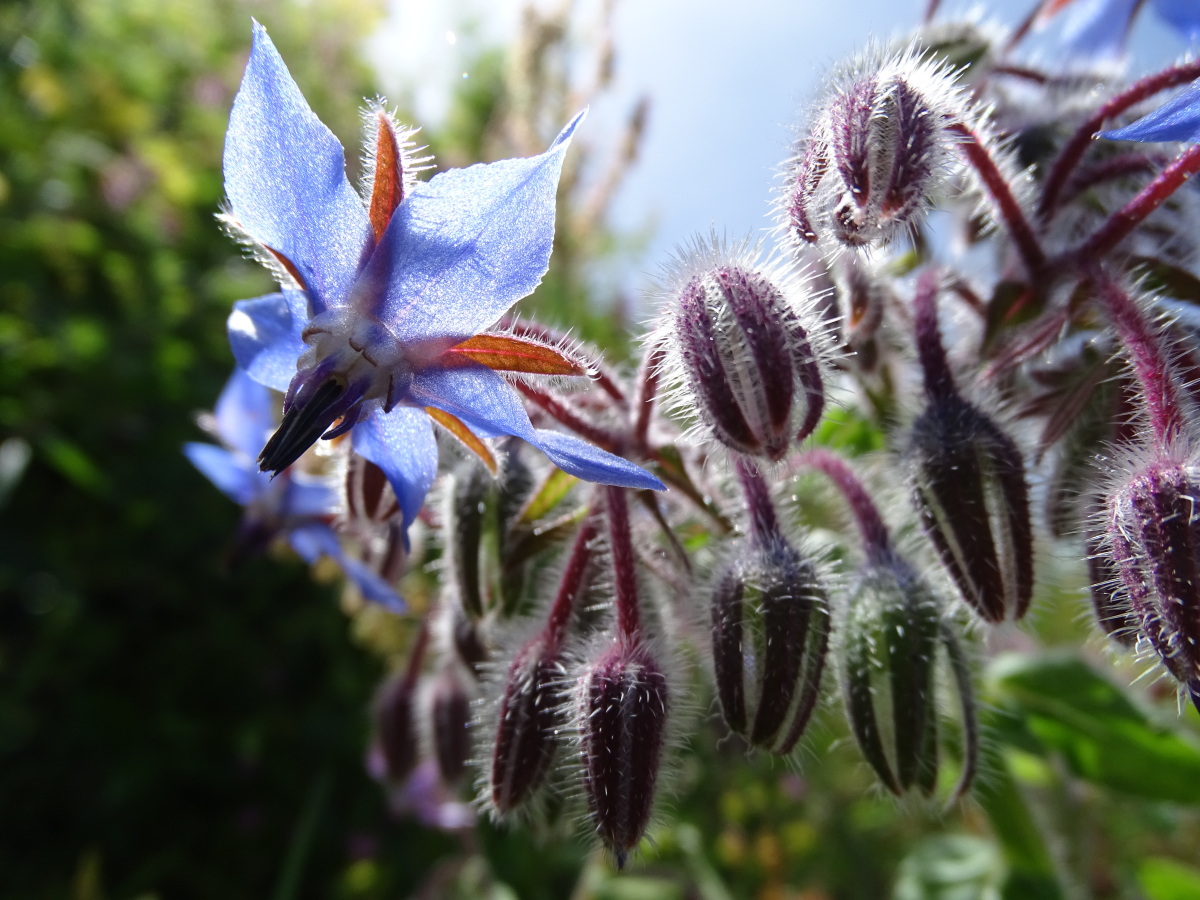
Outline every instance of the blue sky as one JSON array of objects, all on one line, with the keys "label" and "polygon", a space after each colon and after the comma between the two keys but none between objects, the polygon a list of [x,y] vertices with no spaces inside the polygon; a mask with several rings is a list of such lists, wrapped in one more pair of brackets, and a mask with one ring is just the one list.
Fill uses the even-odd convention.
[{"label": "blue sky", "polygon": [[[597,142],[642,93],[649,93],[653,107],[642,153],[615,202],[615,224],[628,229],[653,228],[647,252],[634,261],[624,286],[636,290],[676,246],[713,229],[735,238],[768,228],[775,173],[825,72],[876,37],[881,39],[909,30],[919,20],[925,0],[735,0],[625,0],[616,11],[617,75],[613,97],[593,108],[583,135]],[[391,15],[370,49],[390,95],[409,94],[422,121],[436,122],[443,113],[452,82],[463,77],[472,42],[498,43],[514,32],[524,0],[454,0],[436,4],[424,0],[391,0]],[[1164,64],[1184,49],[1183,43],[1147,14],[1135,32],[1134,53],[1142,68]],[[995,19],[1014,24],[1029,7],[1018,0],[997,0],[987,6]],[[578,0],[573,5],[581,39],[596,19],[599,0]]]}]

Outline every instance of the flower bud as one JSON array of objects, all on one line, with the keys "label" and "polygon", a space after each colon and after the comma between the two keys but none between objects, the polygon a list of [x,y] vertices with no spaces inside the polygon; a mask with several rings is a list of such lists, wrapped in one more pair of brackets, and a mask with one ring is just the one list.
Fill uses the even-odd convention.
[{"label": "flower bud", "polygon": [[373,715],[376,737],[384,766],[383,776],[393,784],[404,781],[417,765],[419,744],[415,721],[416,694],[413,681],[406,672],[391,675],[381,686],[373,703]]},{"label": "flower bud", "polygon": [[504,816],[516,811],[532,797],[544,781],[554,757],[562,718],[561,712],[563,671],[561,653],[552,642],[539,635],[528,642],[518,653],[509,666],[500,705],[488,776],[488,798],[497,815]]},{"label": "flower bud", "polygon": [[1163,455],[1140,468],[1112,491],[1107,504],[1107,541],[1112,561],[1131,608],[1140,623],[1141,631],[1170,674],[1187,689],[1200,709],[1200,515],[1196,512],[1200,499],[1200,472],[1193,464],[1176,462]]},{"label": "flower bud", "polygon": [[649,822],[664,749],[668,714],[671,703],[667,679],[644,642],[618,639],[586,668],[578,678],[575,702],[583,770],[583,781],[589,812],[596,834],[615,857],[619,867],[623,867],[629,852],[639,844]]},{"label": "flower bud", "polygon": [[718,694],[726,724],[752,744],[781,755],[790,752],[804,730],[817,702],[830,630],[828,605],[814,566],[781,538],[743,544],[740,551],[716,578],[711,599],[712,650]]},{"label": "flower bud", "polygon": [[1130,604],[1128,594],[1123,588],[1123,582],[1111,554],[1105,550],[1103,536],[1099,534],[1089,534],[1086,542],[1089,553],[1087,562],[1090,594],[1097,622],[1105,633],[1116,642],[1130,648],[1135,646],[1139,629],[1138,619]]},{"label": "flower bud", "polygon": [[690,415],[697,416],[711,436],[732,451],[774,461],[782,458],[794,442],[804,440],[815,428],[824,409],[825,387],[818,356],[822,349],[820,327],[811,313],[811,299],[805,286],[786,268],[758,263],[756,254],[740,247],[732,252],[717,244],[711,250],[696,248],[690,261],[683,262],[661,333],[670,348],[668,366],[681,384],[680,407]]},{"label": "flower bud", "polygon": [[434,754],[443,781],[447,784],[454,784],[462,777],[471,752],[471,742],[469,728],[471,713],[471,701],[462,677],[456,670],[454,665],[447,665],[432,682],[429,691],[429,716]]},{"label": "flower bud", "polygon": [[1015,444],[988,416],[954,392],[933,395],[925,412],[914,422],[909,449],[909,465],[916,503],[923,526],[966,602],[983,620],[995,623],[1024,616],[1033,593],[1032,530],[1023,460]]},{"label": "flower bud", "polygon": [[[936,664],[944,644],[954,666],[960,665],[957,643],[943,619],[940,599],[903,559],[891,554],[867,565],[858,577],[841,631],[841,670],[846,710],[854,737],[869,764],[892,793],[899,795],[915,786],[928,796],[935,789],[938,764],[938,706],[934,693]],[[958,683],[964,718],[965,746],[963,772],[956,796],[967,790],[974,775],[976,754],[974,705],[969,676],[964,672]]]},{"label": "flower bud", "polygon": [[801,243],[815,243],[827,237],[849,247],[863,247],[890,241],[930,205],[932,192],[944,175],[956,139],[948,127],[963,120],[969,108],[955,84],[953,73],[943,65],[921,60],[915,53],[906,53],[889,60],[859,60],[839,78],[819,108],[811,128],[788,169],[783,209],[789,231]]}]

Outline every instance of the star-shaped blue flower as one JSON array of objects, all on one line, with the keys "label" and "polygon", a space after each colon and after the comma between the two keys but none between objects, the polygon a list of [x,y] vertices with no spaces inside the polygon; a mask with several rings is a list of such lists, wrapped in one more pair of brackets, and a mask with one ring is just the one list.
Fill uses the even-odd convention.
[{"label": "star-shaped blue flower", "polygon": [[241,554],[259,552],[281,535],[310,566],[323,556],[331,557],[351,579],[366,598],[399,612],[405,608],[397,593],[369,567],[345,553],[330,523],[341,502],[330,479],[314,477],[288,468],[276,478],[258,468],[255,458],[264,440],[274,427],[276,402],[270,389],[250,378],[243,370],[236,369],[224,388],[214,410],[212,430],[224,446],[193,442],[184,446],[185,456],[223,493],[246,509],[238,534],[238,550]]},{"label": "star-shaped blue flower", "polygon": [[251,56],[231,114],[223,157],[229,221],[281,274],[281,292],[237,304],[228,323],[237,362],[257,381],[286,392],[283,423],[259,456],[263,470],[281,472],[317,439],[352,432],[352,449],[383,469],[398,496],[406,524],[416,516],[436,473],[437,452],[430,416],[487,458],[482,439],[513,434],[540,448],[559,468],[582,479],[637,488],[663,489],[659,480],[636,465],[569,435],[534,428],[515,391],[495,369],[567,374],[570,362],[550,349],[513,337],[480,334],[539,283],[547,268],[553,240],[555,194],[565,151],[582,114],[573,119],[544,154],[444,172],[425,182],[414,181],[403,133],[379,110],[372,196],[365,202],[346,179],[342,145],[312,112],[263,28],[255,22]]}]

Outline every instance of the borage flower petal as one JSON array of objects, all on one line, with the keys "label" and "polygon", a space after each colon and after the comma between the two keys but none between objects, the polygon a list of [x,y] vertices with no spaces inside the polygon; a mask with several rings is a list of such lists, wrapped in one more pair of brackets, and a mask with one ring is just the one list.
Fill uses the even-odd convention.
[{"label": "borage flower petal", "polygon": [[[227,329],[232,350],[239,367],[258,383],[282,392],[286,391],[296,373],[296,360],[307,349],[300,336],[307,318],[302,308],[308,303],[303,293],[292,289],[284,292],[236,302],[228,320]],[[260,434],[258,446],[249,452],[254,457],[261,448],[262,438]]]},{"label": "borage flower petal", "polygon": [[1097,136],[1111,140],[1151,142],[1171,142],[1200,143],[1200,81],[1185,90],[1166,103],[1129,125],[1119,129],[1100,131]]},{"label": "borage flower petal", "polygon": [[[443,173],[413,187],[386,219],[373,223],[345,177],[342,147],[310,110],[264,30],[256,24],[250,62],[233,110],[224,156],[230,222],[256,244],[284,282],[283,292],[237,304],[229,322],[230,340],[240,365],[258,381],[286,392],[283,423],[258,457],[263,470],[281,472],[317,440],[354,431],[354,448],[384,470],[401,501],[406,526],[415,517],[436,472],[436,447],[424,408],[439,410],[438,419],[487,458],[480,438],[514,434],[541,448],[558,466],[577,477],[632,487],[662,489],[661,483],[643,469],[570,436],[534,429],[512,387],[489,369],[446,351],[475,337],[538,285],[548,266],[554,235],[555,194],[567,146],[583,115],[575,116],[544,154]],[[413,159],[398,160],[411,174]]]},{"label": "borage flower petal", "polygon": [[347,295],[356,278],[371,229],[361,200],[346,176],[343,146],[311,110],[263,27],[254,21],[252,49],[243,79],[232,109],[223,158],[226,192],[230,203],[232,224],[261,244],[290,261],[306,287],[314,314]]},{"label": "borage flower petal", "polygon": [[473,363],[458,363],[455,368],[430,368],[415,374],[410,390],[413,397],[457,417],[483,438],[510,435],[519,437],[541,450],[562,470],[585,480],[638,489],[663,490],[662,482],[642,468],[569,435],[534,428],[512,387],[499,375],[490,369]]}]

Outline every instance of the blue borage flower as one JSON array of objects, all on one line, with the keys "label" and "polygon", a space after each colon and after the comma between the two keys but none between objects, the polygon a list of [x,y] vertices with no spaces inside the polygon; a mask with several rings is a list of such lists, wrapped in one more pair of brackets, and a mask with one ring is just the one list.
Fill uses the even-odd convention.
[{"label": "blue borage flower", "polygon": [[482,333],[539,283],[547,268],[553,240],[555,195],[565,151],[584,113],[575,116],[544,154],[444,172],[425,182],[416,182],[409,136],[380,108],[367,114],[375,132],[370,198],[364,203],[345,176],[343,147],[310,109],[262,26],[256,23],[250,59],[231,114],[223,158],[229,223],[280,275],[281,292],[236,304],[228,326],[236,360],[255,380],[285,392],[283,423],[258,456],[263,470],[280,473],[317,440],[352,432],[352,449],[383,469],[396,492],[406,526],[417,515],[437,470],[437,448],[429,418],[437,421],[496,470],[486,439],[513,434],[540,448],[562,470],[587,480],[642,489],[664,489],[659,480],[636,465],[569,435],[534,428],[514,389],[496,370],[543,375],[581,375],[586,370],[559,350],[519,336]]},{"label": "blue borage flower", "polygon": [[334,482],[289,468],[276,478],[261,470],[254,459],[265,438],[274,429],[276,402],[270,389],[253,380],[243,371],[236,368],[215,405],[211,429],[224,446],[194,442],[184,445],[185,456],[223,493],[246,509],[238,534],[238,550],[246,554],[261,551],[277,537],[285,537],[294,550],[310,565],[327,556],[334,559],[367,599],[399,612],[405,606],[394,590],[366,565],[345,553],[330,523],[340,504]]},{"label": "blue borage flower", "polygon": [[[1116,58],[1124,54],[1134,17],[1143,5],[1142,0],[1053,0],[1043,6],[1047,17],[1069,6],[1066,14],[1060,42],[1070,51],[1079,55],[1102,59]],[[1152,0],[1151,5],[1158,16],[1185,39],[1194,43],[1200,36],[1200,5],[1193,0]]]},{"label": "blue borage flower", "polygon": [[1119,129],[1100,131],[1097,136],[1111,140],[1150,142],[1173,142],[1200,143],[1200,81],[1192,85],[1161,106],[1131,124]]}]

